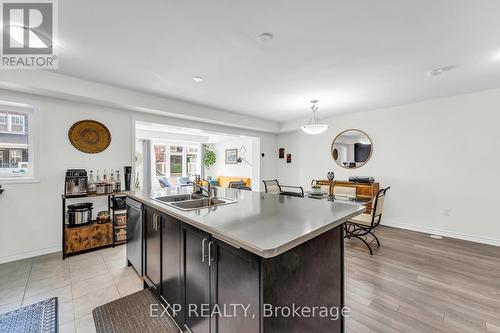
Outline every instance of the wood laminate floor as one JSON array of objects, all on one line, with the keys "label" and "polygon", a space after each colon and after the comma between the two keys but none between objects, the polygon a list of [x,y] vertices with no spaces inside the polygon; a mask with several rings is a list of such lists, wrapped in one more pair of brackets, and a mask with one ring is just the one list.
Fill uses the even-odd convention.
[{"label": "wood laminate floor", "polygon": [[382,227],[376,232],[383,246],[374,251],[374,255],[370,256],[365,245],[359,240],[346,240],[346,304],[351,307],[351,316],[346,320],[347,332],[379,332],[383,333],[398,332],[500,332],[500,247],[496,247],[452,239],[435,240],[425,234],[388,227]]},{"label": "wood laminate floor", "polygon": [[[346,305],[351,308],[351,315],[346,321],[346,331],[356,333],[429,332],[500,332],[500,248],[451,239],[435,240],[424,234],[381,226],[377,233],[383,245],[370,256],[364,244],[358,240],[346,240]],[[0,313],[55,296],[59,296],[59,332],[95,332],[91,310],[98,306],[127,295],[142,288],[142,282],[131,268],[125,267],[125,247],[121,246],[72,257],[63,262],[59,253],[0,265]]]}]

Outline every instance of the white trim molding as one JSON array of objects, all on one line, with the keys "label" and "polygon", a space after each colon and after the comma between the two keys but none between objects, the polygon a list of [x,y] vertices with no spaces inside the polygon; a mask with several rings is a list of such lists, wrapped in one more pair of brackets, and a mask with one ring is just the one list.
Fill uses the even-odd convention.
[{"label": "white trim molding", "polygon": [[500,247],[500,239],[489,238],[480,236],[463,234],[451,231],[444,230],[425,227],[408,224],[401,223],[388,219],[383,219],[381,225],[419,232],[428,234],[432,234],[450,238],[458,239],[472,242],[496,246]]},{"label": "white trim molding", "polygon": [[[61,252],[61,245],[55,245],[57,246],[53,246],[46,248],[35,250],[14,254],[2,256],[0,258],[0,264],[6,263],[19,260],[26,259],[43,255],[59,252]],[[61,260],[62,258],[62,252],[61,254]]]}]

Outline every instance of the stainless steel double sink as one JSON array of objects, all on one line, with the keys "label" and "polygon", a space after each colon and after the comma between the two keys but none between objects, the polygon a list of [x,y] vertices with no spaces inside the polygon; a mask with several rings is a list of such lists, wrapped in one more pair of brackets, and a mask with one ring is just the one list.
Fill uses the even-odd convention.
[{"label": "stainless steel double sink", "polygon": [[214,197],[210,198],[201,195],[193,194],[181,194],[179,195],[175,195],[158,197],[152,198],[154,200],[175,208],[180,210],[187,211],[213,207],[234,203],[238,201],[230,199]]}]

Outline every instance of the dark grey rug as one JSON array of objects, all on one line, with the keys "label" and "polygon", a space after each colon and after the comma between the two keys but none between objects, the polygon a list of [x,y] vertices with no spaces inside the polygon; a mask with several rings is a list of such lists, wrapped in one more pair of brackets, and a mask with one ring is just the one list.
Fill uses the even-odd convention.
[{"label": "dark grey rug", "polygon": [[[93,310],[93,315],[97,333],[154,333],[179,333],[178,329],[168,316],[151,317],[150,312],[151,304],[159,304],[158,300],[150,290],[146,289],[135,293],[98,307]],[[159,305],[160,313],[162,308]]]},{"label": "dark grey rug", "polygon": [[5,333],[56,333],[58,328],[57,321],[57,297],[49,299],[0,315],[0,332]]}]

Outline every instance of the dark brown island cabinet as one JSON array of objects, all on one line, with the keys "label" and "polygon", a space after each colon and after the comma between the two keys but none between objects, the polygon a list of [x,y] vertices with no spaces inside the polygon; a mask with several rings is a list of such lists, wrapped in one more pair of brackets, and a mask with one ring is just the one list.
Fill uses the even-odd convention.
[{"label": "dark brown island cabinet", "polygon": [[344,332],[344,319],[340,314],[344,306],[344,275],[343,230],[341,224],[275,257],[265,258],[223,241],[172,216],[144,204],[143,213],[143,266],[145,286],[152,289],[183,332],[204,333],[295,333]]}]

